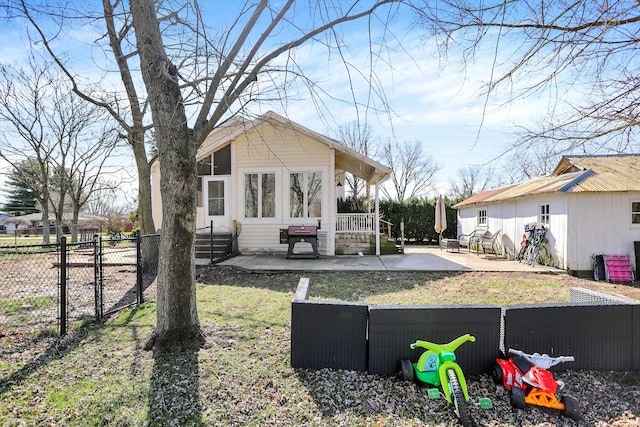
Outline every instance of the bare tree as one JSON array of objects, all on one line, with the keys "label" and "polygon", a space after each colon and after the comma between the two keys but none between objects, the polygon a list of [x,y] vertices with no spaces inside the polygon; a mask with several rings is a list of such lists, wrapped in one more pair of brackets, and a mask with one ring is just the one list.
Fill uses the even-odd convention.
[{"label": "bare tree", "polygon": [[422,143],[419,141],[406,141],[397,143],[389,139],[382,145],[380,158],[391,168],[391,182],[393,186],[392,191],[383,186],[383,193],[389,198],[394,198],[401,202],[415,197],[426,196],[427,192],[433,189],[433,179],[435,175],[442,167],[435,159],[428,155],[424,155],[422,151]]},{"label": "bare tree", "polygon": [[452,198],[463,199],[469,198],[473,195],[486,190],[490,188],[493,183],[492,176],[492,170],[484,169],[481,166],[473,165],[458,170],[457,180],[450,180],[450,195]]},{"label": "bare tree", "polygon": [[[138,66],[131,16],[123,3],[117,0],[113,2],[106,0],[102,2],[102,10],[83,13],[78,10],[50,4],[46,2],[42,5],[22,0],[17,0],[12,3],[9,14],[26,17],[35,29],[36,33],[50,55],[69,81],[73,92],[84,100],[104,109],[120,127],[120,138],[125,140],[131,148],[135,161],[138,178],[138,197],[139,225],[143,233],[155,232],[152,214],[151,197],[150,164],[146,149],[147,134],[153,128],[148,115],[148,105],[144,95],[139,94],[139,89],[136,84],[135,70]],[[120,77],[119,85],[114,85],[115,81],[110,76],[113,70],[107,69],[102,76],[93,81],[81,78],[81,73],[75,72],[63,45],[56,47],[55,42],[71,23],[82,19],[91,23],[103,22],[106,35],[95,43],[107,40],[106,45],[101,45],[107,55],[112,55],[116,72]],[[45,28],[55,28],[51,35],[46,34]]]},{"label": "bare tree", "polygon": [[[382,87],[375,72],[354,69],[346,59],[346,42],[339,26],[357,20],[368,20],[368,25],[384,27],[402,2],[395,0],[299,3],[289,0],[276,5],[265,0],[244,2],[237,17],[215,29],[215,36],[210,35],[198,2],[175,4],[171,1],[135,0],[124,2],[104,0],[99,16],[107,25],[106,34],[128,97],[120,103],[116,92],[108,91],[102,99],[89,83],[80,88],[80,79],[71,70],[71,64],[54,50],[55,34],[46,35],[44,29],[53,27],[38,24],[39,9],[25,1],[18,0],[21,10],[38,30],[42,42],[74,83],[74,91],[82,97],[103,106],[118,120],[131,144],[141,144],[143,134],[153,122],[160,166],[163,219],[159,261],[157,325],[148,346],[160,350],[187,349],[203,340],[196,309],[194,247],[197,183],[195,151],[209,133],[235,114],[248,111],[246,106],[258,100],[286,100],[286,90],[295,79],[304,82],[317,106],[323,103],[317,96],[322,92],[312,80],[308,79],[296,59],[296,49],[303,45],[317,42],[331,54],[336,53],[346,68],[375,88],[369,95],[379,95]],[[144,98],[136,94],[135,78],[126,73],[140,69],[145,91]],[[390,34],[383,32],[381,44],[370,44],[370,56],[380,55]],[[46,18],[65,17],[71,12],[65,8]],[[150,107],[151,119],[144,122],[145,105]],[[76,21],[60,20],[60,27]],[[51,12],[53,6],[47,5],[44,11]],[[117,98],[114,103],[104,98]]]},{"label": "bare tree", "polygon": [[[163,194],[163,232],[161,242],[158,281],[158,316],[155,334],[157,348],[181,347],[201,341],[201,332],[198,326],[194,281],[195,265],[193,261],[196,199],[196,150],[208,133],[222,122],[225,116],[233,112],[232,106],[251,96],[260,73],[267,70],[270,63],[278,57],[291,55],[293,49],[335,28],[342,23],[368,17],[388,1],[375,2],[364,8],[357,2],[342,5],[334,4],[329,8],[319,7],[311,25],[307,19],[294,23],[297,13],[293,0],[287,0],[279,9],[263,0],[255,4],[246,3],[244,10],[247,14],[237,37],[224,52],[217,67],[208,76],[208,84],[202,89],[203,97],[193,127],[188,127],[183,94],[179,83],[181,74],[167,56],[154,4],[152,0],[135,0],[130,3],[144,81],[148,94],[156,132],[161,172],[161,190]],[[271,35],[279,39],[282,27],[296,32],[291,41],[277,42],[270,47],[263,46]],[[260,35],[251,36],[254,31]]]},{"label": "bare tree", "polygon": [[[563,154],[565,148],[560,146],[553,141],[542,139],[533,143],[526,145],[524,144],[511,151],[505,156],[507,160],[503,169],[500,175],[510,183],[515,183],[541,176],[548,175],[554,170]],[[576,147],[571,154],[588,154],[590,153],[580,150]]]},{"label": "bare tree", "polygon": [[640,21],[640,4],[636,1],[577,0],[569,3],[561,1],[542,2],[529,0],[516,1],[494,0],[481,2],[451,0],[437,3],[425,1],[420,16],[444,52],[449,52],[452,45],[463,47],[463,61],[478,59],[480,52],[486,54],[487,46],[494,55],[487,77],[486,97],[508,93],[511,100],[537,101],[544,93],[548,95],[548,116],[537,119],[538,125],[522,126],[522,138],[510,147],[521,160],[539,157],[537,164],[552,163],[553,159],[542,161],[541,156],[556,159],[558,155],[569,153],[636,152],[640,149],[635,131],[639,122],[637,64],[640,53],[637,34]]},{"label": "bare tree", "polygon": [[[121,184],[121,180],[109,180],[102,179],[103,173],[107,168],[107,164],[112,155],[119,147],[114,134],[108,129],[100,129],[94,134],[90,134],[81,139],[76,139],[68,153],[68,164],[63,170],[66,175],[66,181],[68,185],[67,193],[72,201],[71,240],[77,242],[80,212],[85,208],[90,197],[95,193],[102,193],[108,190],[116,189]],[[96,114],[93,118],[100,119],[100,114]],[[110,171],[113,175],[114,170],[110,167]]]},{"label": "bare tree", "polygon": [[50,244],[49,219],[49,208],[51,168],[51,158],[55,149],[55,138],[50,138],[46,122],[48,106],[45,96],[51,82],[47,73],[30,58],[29,66],[32,72],[25,71],[2,65],[0,69],[0,119],[4,125],[2,134],[3,146],[0,155],[13,169],[23,183],[29,186],[42,209],[43,235],[43,243]]},{"label": "bare tree", "polygon": [[[372,135],[371,128],[366,124],[360,125],[357,120],[346,124],[342,124],[338,126],[337,137],[344,145],[352,150],[369,158],[371,153],[375,152],[375,141]],[[369,196],[366,182],[363,180],[348,173],[345,178],[345,184],[349,193],[355,198],[359,197],[364,190],[368,199]]]},{"label": "bare tree", "polygon": [[101,190],[94,192],[88,199],[86,203],[86,213],[93,216],[106,218],[113,215],[121,216],[126,215],[131,211],[131,200],[127,201],[123,204],[122,200],[127,198],[119,189],[115,181],[109,181],[101,186]]},{"label": "bare tree", "polygon": [[[88,196],[97,189],[98,180],[105,167],[105,163],[116,147],[113,141],[104,141],[104,133],[96,126],[103,121],[101,111],[72,94],[66,85],[58,79],[50,63],[36,61],[32,56],[27,68],[19,70],[3,65],[0,80],[0,119],[4,124],[2,158],[9,162],[16,172],[24,172],[25,161],[29,161],[31,173],[35,164],[39,173],[22,177],[29,183],[42,208],[43,242],[49,243],[49,211],[55,215],[58,237],[61,232],[65,210],[71,208],[73,212],[72,223],[72,240],[76,240],[79,213]],[[98,136],[94,135],[97,128]]]}]

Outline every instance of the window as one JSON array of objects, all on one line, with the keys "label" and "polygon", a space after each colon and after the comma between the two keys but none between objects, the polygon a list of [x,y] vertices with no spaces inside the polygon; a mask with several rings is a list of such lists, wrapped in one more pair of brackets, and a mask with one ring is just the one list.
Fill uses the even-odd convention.
[{"label": "window", "polygon": [[322,172],[301,172],[290,174],[290,192],[289,201],[290,217],[295,218],[322,217]]},{"label": "window", "polygon": [[225,216],[225,204],[224,181],[217,181],[210,181],[207,183],[208,187],[208,197],[207,204],[208,208],[207,213],[210,216]]},{"label": "window", "polygon": [[245,175],[245,218],[275,218],[275,195],[276,181],[274,173],[249,173]]},{"label": "window", "polygon": [[480,225],[487,225],[487,210],[485,209],[479,209],[477,213],[477,224]]},{"label": "window", "polygon": [[210,155],[201,159],[197,163],[198,176],[209,175],[231,175],[231,146],[227,145]]},{"label": "window", "polygon": [[211,156],[207,156],[197,162],[197,170],[198,176],[209,175],[211,175]]},{"label": "window", "polygon": [[631,204],[631,223],[634,224],[639,224],[640,226],[640,201],[632,201]]},{"label": "window", "polygon": [[549,224],[550,216],[550,205],[548,204],[541,204],[540,206],[540,210],[539,221],[543,224],[547,225]]},{"label": "window", "polygon": [[231,175],[231,144],[224,147],[213,153],[213,166],[214,164],[213,173],[215,175]]}]

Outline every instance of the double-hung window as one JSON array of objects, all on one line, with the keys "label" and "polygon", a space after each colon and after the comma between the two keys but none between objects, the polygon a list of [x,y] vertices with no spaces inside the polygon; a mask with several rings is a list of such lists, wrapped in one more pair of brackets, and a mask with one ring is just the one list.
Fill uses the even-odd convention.
[{"label": "double-hung window", "polygon": [[539,221],[543,224],[548,225],[550,222],[550,205],[548,204],[540,204],[540,210]]},{"label": "double-hung window", "polygon": [[289,214],[290,218],[309,218],[322,216],[322,172],[296,172],[290,174],[289,187]]},{"label": "double-hung window", "polygon": [[275,173],[247,173],[244,175],[245,211],[245,218],[274,218],[276,211],[276,202],[275,198],[276,186],[276,182]]},{"label": "double-hung window", "polygon": [[632,201],[631,204],[631,224],[634,225],[640,225],[640,201]]},{"label": "double-hung window", "polygon": [[487,212],[486,208],[482,208],[484,209],[479,209],[477,212],[477,225],[481,226],[482,225],[487,225]]}]

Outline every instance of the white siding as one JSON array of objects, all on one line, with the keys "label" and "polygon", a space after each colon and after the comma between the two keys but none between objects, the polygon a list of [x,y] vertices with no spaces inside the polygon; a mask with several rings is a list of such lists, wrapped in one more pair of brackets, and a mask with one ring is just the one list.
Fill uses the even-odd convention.
[{"label": "white siding", "polygon": [[[287,244],[280,244],[280,230],[285,229],[290,225],[317,225],[320,220],[322,229],[319,249],[322,255],[331,255],[335,253],[336,190],[335,150],[325,143],[282,123],[270,122],[259,122],[256,126],[240,134],[230,132],[239,128],[233,127],[221,137],[219,133],[214,134],[202,144],[198,152],[198,159],[203,158],[226,143],[231,143],[231,175],[229,179],[229,204],[230,221],[237,221],[243,227],[238,242],[239,251],[246,253],[284,253],[287,249]],[[322,211],[320,216],[304,218],[289,218],[289,174],[295,172],[321,172],[323,185],[322,192]],[[244,218],[244,177],[245,173],[274,173],[276,177],[276,214],[274,218]],[[162,219],[161,195],[159,189],[159,168],[157,162],[152,166],[153,198],[154,219],[159,229]],[[205,221],[204,208],[199,207],[197,211],[196,224],[198,228],[206,226]]]},{"label": "white siding", "polygon": [[[511,200],[466,207],[459,209],[459,229],[462,228],[462,233],[467,234],[477,228],[485,228],[492,233],[501,232],[500,241],[505,255],[513,260],[520,249],[525,224],[537,222],[540,204],[549,204],[551,213],[550,222],[546,237],[549,241],[549,248],[558,268],[564,268],[565,250],[564,236],[566,229],[566,198],[554,194],[546,194],[537,196],[519,198]],[[476,216],[479,209],[487,209],[487,227],[477,227]]]},{"label": "white siding", "polygon": [[569,256],[568,260],[569,268],[577,270],[589,270],[593,268],[591,256],[595,254],[629,255],[633,266],[637,265],[634,252],[634,241],[640,241],[640,227],[631,223],[631,200],[640,201],[640,193],[575,193],[569,195],[569,227],[567,235],[567,243]]},{"label": "white siding", "polygon": [[[321,255],[334,255],[334,239],[331,230],[331,221],[335,221],[335,189],[333,171],[333,150],[326,145],[286,127],[276,128],[268,124],[263,124],[236,138],[234,142],[234,159],[231,190],[235,202],[232,209],[233,218],[242,223],[242,231],[238,239],[240,253],[285,253],[288,245],[279,243],[280,229],[285,229],[290,225],[316,225],[320,219],[322,229],[331,235],[320,245]],[[276,219],[244,219],[244,174],[254,172],[269,172],[276,172],[276,184],[278,193]],[[321,217],[303,218],[289,218],[289,174],[293,172],[306,172],[317,171],[322,172],[322,213]]]},{"label": "white siding", "polygon": [[502,229],[502,243],[510,257],[517,253],[524,231],[524,224],[538,221],[540,204],[550,204],[550,218],[546,236],[549,242],[548,246],[554,259],[555,267],[575,271],[587,271],[593,269],[592,254],[609,254],[628,255],[635,267],[634,241],[640,241],[640,225],[631,225],[631,201],[640,201],[640,193],[607,192],[593,193],[562,193],[558,192],[519,198],[506,201],[468,206],[458,209],[458,234],[467,234],[477,228],[476,217],[478,209],[487,209],[487,229],[492,232]]},{"label": "white siding", "polygon": [[160,187],[160,169],[158,161],[155,161],[151,166],[151,182],[152,204],[152,213],[154,224],[156,229],[160,229],[162,225],[162,205]]}]

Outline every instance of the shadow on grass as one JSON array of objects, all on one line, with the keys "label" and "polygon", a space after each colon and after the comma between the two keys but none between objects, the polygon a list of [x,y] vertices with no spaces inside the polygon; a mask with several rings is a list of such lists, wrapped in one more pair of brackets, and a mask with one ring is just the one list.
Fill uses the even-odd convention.
[{"label": "shadow on grass", "polygon": [[[24,347],[37,355],[25,363],[23,367],[5,377],[0,377],[0,395],[11,389],[13,387],[23,383],[33,374],[53,361],[62,359],[75,351],[84,344],[88,337],[98,341],[104,333],[104,324],[96,321],[89,321],[72,330],[64,336],[53,336],[46,338],[40,338],[44,341],[49,341],[48,345],[42,350],[37,348],[38,342],[38,338],[23,343]],[[122,321],[122,326],[127,326],[136,314],[137,308],[128,312],[126,316]],[[135,329],[133,333],[136,348],[142,348],[143,343],[139,337]]]},{"label": "shadow on grass", "polygon": [[359,301],[371,296],[412,289],[416,286],[420,286],[429,281],[436,281],[457,276],[466,273],[453,271],[417,272],[382,271],[339,271],[331,272],[321,271],[269,272],[251,272],[230,267],[213,265],[201,267],[198,271],[197,282],[207,285],[220,285],[261,288],[281,292],[288,292],[295,293],[300,277],[310,278],[309,298],[345,301]]},{"label": "shadow on grass", "polygon": [[148,399],[149,404],[148,411],[148,421],[150,426],[180,425],[202,425],[202,407],[199,394],[199,376],[198,353],[197,349],[189,351],[170,353],[155,351],[153,368],[149,386]]},{"label": "shadow on grass", "polygon": [[[138,297],[138,288],[137,283],[131,286],[117,302],[111,304],[110,307],[106,308],[103,315],[105,316],[109,316],[119,311],[133,306],[137,303],[138,299],[143,300],[144,296]],[[149,272],[143,272],[141,279],[141,287],[142,295],[155,281],[157,277],[157,270]]]}]

